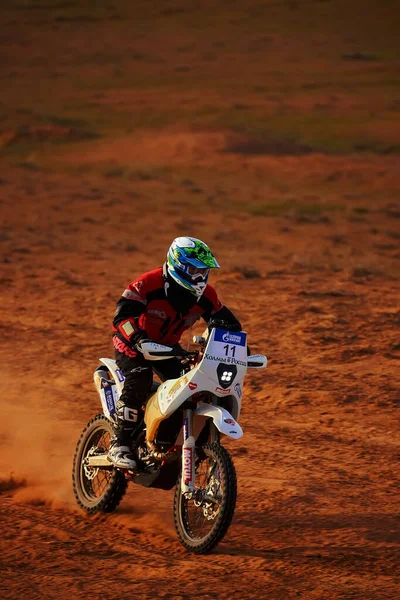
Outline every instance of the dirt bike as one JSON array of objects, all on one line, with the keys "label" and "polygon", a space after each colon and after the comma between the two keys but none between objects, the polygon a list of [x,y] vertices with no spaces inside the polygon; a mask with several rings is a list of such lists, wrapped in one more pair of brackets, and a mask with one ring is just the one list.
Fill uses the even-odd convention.
[{"label": "dirt bike", "polygon": [[186,549],[197,554],[209,552],[224,536],[232,520],[236,503],[237,486],[235,469],[230,455],[220,442],[221,434],[237,440],[244,435],[238,421],[240,414],[244,379],[248,368],[263,368],[267,366],[267,358],[262,355],[248,356],[246,332],[234,332],[216,327],[205,334],[192,338],[199,348],[194,353],[152,342],[143,342],[142,351],[145,359],[154,361],[179,358],[182,365],[182,376],[159,384],[154,381],[145,409],[144,418],[132,434],[132,449],[137,458],[137,470],[131,471],[115,468],[107,457],[116,416],[116,403],[123,389],[124,377],[113,359],[100,358],[101,365],[94,373],[94,382],[99,393],[104,414],[98,414],[85,427],[78,442],[73,463],[73,487],[77,503],[91,515],[99,511],[111,512],[118,506],[130,481],[142,486],[170,490],[175,486],[174,503],[174,522],[179,539]]}]

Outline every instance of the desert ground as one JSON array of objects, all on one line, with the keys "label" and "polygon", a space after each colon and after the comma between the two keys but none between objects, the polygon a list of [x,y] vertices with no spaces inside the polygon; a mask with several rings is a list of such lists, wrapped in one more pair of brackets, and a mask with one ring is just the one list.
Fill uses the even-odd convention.
[{"label": "desert ground", "polygon": [[[222,2],[90,0],[2,0],[0,10],[0,198],[1,297],[0,312],[2,375],[0,442],[0,597],[17,599],[219,599],[394,600],[400,596],[399,550],[400,268],[400,51],[397,2],[327,0]],[[116,303],[126,284],[141,273],[161,265],[174,236],[193,235],[208,243],[222,267],[210,277],[222,300],[239,316],[248,334],[252,351],[268,355],[268,370],[249,372],[244,389],[241,441],[225,441],[237,468],[238,500],[234,520],[225,538],[209,556],[192,556],[177,542],[172,515],[173,493],[132,486],[114,514],[88,517],[75,504],[71,482],[72,457],[82,428],[101,408],[91,377],[100,356],[112,356],[111,323]]]}]

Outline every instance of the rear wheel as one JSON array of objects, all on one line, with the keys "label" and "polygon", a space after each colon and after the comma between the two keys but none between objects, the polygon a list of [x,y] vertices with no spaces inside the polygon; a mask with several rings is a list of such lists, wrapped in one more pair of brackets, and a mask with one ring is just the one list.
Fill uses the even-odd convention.
[{"label": "rear wheel", "polygon": [[180,478],[178,480],[175,492],[174,505],[174,511],[175,527],[181,542],[189,551],[199,554],[208,553],[223,538],[232,520],[236,504],[237,486],[235,469],[228,451],[217,443],[202,445],[196,461],[195,490],[191,497],[182,494]]},{"label": "rear wheel", "polygon": [[112,512],[117,507],[126,491],[127,481],[122,473],[110,465],[110,468],[103,468],[91,467],[85,463],[85,459],[94,454],[103,454],[108,452],[113,431],[111,423],[103,414],[99,414],[89,422],[83,431],[77,445],[74,457],[72,478],[74,494],[79,505],[89,513],[93,514],[99,511]]}]

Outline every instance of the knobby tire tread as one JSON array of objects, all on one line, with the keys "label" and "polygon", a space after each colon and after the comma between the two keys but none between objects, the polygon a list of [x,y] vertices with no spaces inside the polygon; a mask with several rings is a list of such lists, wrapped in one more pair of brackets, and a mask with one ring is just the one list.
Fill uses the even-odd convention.
[{"label": "knobby tire tread", "polygon": [[203,542],[199,544],[195,542],[191,543],[187,540],[190,536],[182,529],[181,520],[179,515],[181,499],[181,492],[180,475],[177,482],[174,499],[174,516],[175,528],[182,545],[191,552],[197,554],[205,554],[211,551],[222,539],[225,535],[232,521],[236,505],[237,491],[237,486],[236,471],[231,457],[228,451],[217,442],[204,444],[200,450],[204,451],[208,450],[212,452],[219,461],[224,472],[225,482],[224,495],[221,504],[220,513],[217,517],[217,524],[205,538]]},{"label": "knobby tire tread", "polygon": [[111,425],[107,418],[102,414],[98,414],[86,425],[78,441],[73,461],[72,479],[74,494],[78,505],[91,515],[95,514],[100,511],[110,513],[116,509],[124,496],[127,488],[128,482],[122,473],[114,468],[111,479],[106,491],[96,504],[91,505],[85,501],[84,493],[80,491],[80,483],[79,470],[81,469],[82,453],[87,437],[97,428],[93,426],[102,422],[106,425],[104,429],[112,432]]}]

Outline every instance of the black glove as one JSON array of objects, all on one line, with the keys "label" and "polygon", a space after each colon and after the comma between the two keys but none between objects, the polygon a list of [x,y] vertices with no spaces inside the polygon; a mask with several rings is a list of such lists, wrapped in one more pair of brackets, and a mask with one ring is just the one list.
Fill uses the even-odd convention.
[{"label": "black glove", "polygon": [[133,349],[137,350],[140,352],[142,352],[141,344],[145,342],[153,341],[148,338],[148,333],[144,330],[139,330],[131,335],[130,339],[130,343]]},{"label": "black glove", "polygon": [[237,332],[241,331],[241,325],[238,323],[231,323],[227,321],[220,319],[216,319],[212,318],[208,323],[208,328],[210,332],[212,328],[218,328],[223,329],[227,331],[233,332]]},{"label": "black glove", "polygon": [[176,344],[172,346],[173,350],[177,353],[178,356],[183,357],[190,355],[190,352],[181,347],[180,344]]}]

